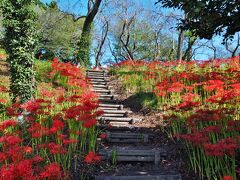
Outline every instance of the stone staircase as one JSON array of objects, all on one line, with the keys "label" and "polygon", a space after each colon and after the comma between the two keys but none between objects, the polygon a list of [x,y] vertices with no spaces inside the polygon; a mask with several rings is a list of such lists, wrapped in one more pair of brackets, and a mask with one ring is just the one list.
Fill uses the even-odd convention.
[{"label": "stone staircase", "polygon": [[134,164],[140,164],[141,169],[129,169],[128,171],[104,175],[99,174],[95,176],[95,180],[181,180],[181,176],[179,173],[161,168],[161,161],[166,158],[167,154],[163,148],[151,146],[151,141],[155,136],[152,134],[139,132],[135,127],[134,123],[142,121],[141,119],[132,117],[132,112],[125,109],[123,105],[119,103],[116,96],[111,89],[109,77],[105,71],[95,70],[88,70],[87,75],[92,85],[92,90],[99,95],[99,108],[105,112],[98,119],[99,123],[99,127],[103,130],[106,135],[106,139],[102,140],[108,145],[99,149],[99,153],[103,161],[109,162],[114,164],[125,163],[130,163],[134,168]]}]

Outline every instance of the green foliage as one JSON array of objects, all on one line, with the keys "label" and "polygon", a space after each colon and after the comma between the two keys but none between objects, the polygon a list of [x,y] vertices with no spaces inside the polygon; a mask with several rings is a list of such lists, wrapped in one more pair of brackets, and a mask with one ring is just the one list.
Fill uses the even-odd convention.
[{"label": "green foliage", "polygon": [[78,53],[77,58],[78,59],[80,64],[83,66],[89,67],[91,65],[90,62],[90,56],[91,40],[91,32],[89,31],[87,32],[82,34],[81,39],[78,44],[79,49]]},{"label": "green foliage", "polygon": [[3,45],[4,33],[5,33],[2,22],[3,22],[3,19],[1,9],[0,10],[0,49]]},{"label": "green foliage", "polygon": [[50,79],[46,76],[52,71],[52,67],[51,62],[47,61],[43,61],[37,60],[35,61],[36,77],[36,81],[39,82],[49,82],[51,81],[47,79]]},{"label": "green foliage", "polygon": [[[154,29],[150,23],[145,20],[142,20],[136,19],[133,24],[129,27],[129,36],[128,34],[128,30],[125,30],[123,34],[122,39],[124,42],[128,42],[127,46],[130,51],[135,59],[156,60],[162,60],[173,59],[176,55],[176,51],[174,51],[173,47],[174,42],[173,42],[172,38],[165,34],[161,33],[161,30],[157,29]],[[120,61],[125,60],[128,55],[128,53],[122,43],[120,39],[120,34],[123,33],[119,31],[115,31],[114,33],[113,31],[113,37],[115,41],[113,49],[114,51],[115,56],[119,62]],[[117,29],[121,30],[123,21],[119,21],[117,25]]]},{"label": "green foliage", "polygon": [[139,92],[134,95],[136,99],[136,104],[140,104],[141,106],[145,108],[148,107],[146,108],[156,109],[157,107],[158,102],[157,97],[154,93],[149,92],[145,93],[147,92]]},{"label": "green foliage", "polygon": [[12,92],[12,100],[15,101],[19,98],[21,102],[25,102],[33,97],[35,92],[35,84],[34,79],[35,73],[33,69],[34,61],[34,56],[36,33],[36,15],[33,10],[33,6],[34,0],[1,0],[1,9],[4,17],[3,24],[5,28],[6,34],[4,40],[5,49],[9,55],[7,60],[10,65],[11,79],[11,83],[10,88]]},{"label": "green foliage", "polygon": [[76,43],[81,36],[81,31],[83,24],[83,19],[80,19],[76,21],[74,21],[73,16],[60,11],[58,8],[57,4],[52,3],[45,8],[40,7],[36,8],[36,10],[39,15],[38,22],[37,20],[38,28],[37,26],[39,37],[39,42],[38,49],[43,48],[45,48],[56,55],[57,55],[58,52],[58,55],[63,58],[68,58],[68,57],[73,55],[74,52],[77,47],[77,43]]},{"label": "green foliage", "polygon": [[238,1],[221,0],[221,1],[204,0],[200,1],[192,0],[159,0],[155,3],[162,3],[163,7],[173,8],[177,8],[183,10],[187,16],[187,20],[183,20],[179,27],[193,32],[201,38],[211,39],[214,34],[219,34],[224,32],[224,37],[227,38],[232,37],[235,33],[240,31],[240,20],[239,16],[240,2]]}]

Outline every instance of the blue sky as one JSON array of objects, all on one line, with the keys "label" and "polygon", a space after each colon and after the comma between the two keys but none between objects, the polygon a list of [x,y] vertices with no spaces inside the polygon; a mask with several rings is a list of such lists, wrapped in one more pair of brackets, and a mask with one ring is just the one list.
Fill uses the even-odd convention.
[{"label": "blue sky", "polygon": [[[63,11],[65,11],[73,13],[78,16],[87,14],[86,13],[86,9],[88,0],[57,0],[58,3],[60,7]],[[133,0],[136,5],[142,7],[147,10],[155,10],[158,12],[160,11],[165,13],[168,12],[173,11],[164,8],[160,8],[159,6],[153,4],[157,1],[155,0]],[[210,56],[206,54],[210,54],[212,53],[211,50],[210,50],[205,47],[203,48],[198,49],[198,55],[195,56],[195,59],[201,60],[205,60],[209,58]],[[221,38],[217,37],[215,38],[214,39],[214,43],[221,46]],[[40,0],[44,3],[49,3],[53,0]],[[220,48],[224,48],[223,46]]]},{"label": "blue sky", "polygon": [[[86,7],[88,0],[57,0],[58,4],[59,4],[61,9],[63,10],[70,11],[76,14],[81,14],[81,13]],[[154,4],[156,0],[135,0],[135,3],[140,6],[142,6],[148,9],[153,9],[157,7]],[[44,3],[49,3],[53,0],[40,0]],[[82,10],[79,10],[79,7],[85,7],[80,9]]]}]

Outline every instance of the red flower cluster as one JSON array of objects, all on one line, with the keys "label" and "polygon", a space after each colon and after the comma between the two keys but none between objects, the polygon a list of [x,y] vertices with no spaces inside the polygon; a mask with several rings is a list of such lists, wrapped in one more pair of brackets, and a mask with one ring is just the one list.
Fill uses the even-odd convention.
[{"label": "red flower cluster", "polygon": [[221,140],[215,144],[213,144],[207,143],[203,145],[203,147],[207,155],[212,156],[225,156],[223,155],[235,156],[238,146],[234,139],[230,138],[226,138],[226,139]]},{"label": "red flower cluster", "polygon": [[90,151],[87,155],[84,160],[85,163],[90,164],[100,161],[101,159],[99,155],[92,151]]}]

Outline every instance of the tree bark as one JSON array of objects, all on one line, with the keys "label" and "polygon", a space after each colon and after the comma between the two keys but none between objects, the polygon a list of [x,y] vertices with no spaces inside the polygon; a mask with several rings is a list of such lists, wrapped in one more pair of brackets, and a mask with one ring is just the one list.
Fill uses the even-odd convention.
[{"label": "tree bark", "polygon": [[99,46],[98,51],[96,57],[96,62],[95,66],[96,68],[101,66],[100,61],[100,55],[102,51],[102,48],[105,42],[109,29],[109,24],[106,20],[105,29],[104,27],[105,30],[102,34],[102,38],[100,43]]},{"label": "tree bark", "polygon": [[182,58],[182,52],[184,37],[184,31],[182,30],[180,30],[178,39],[178,43],[177,56],[177,60],[180,60],[181,62]]}]

